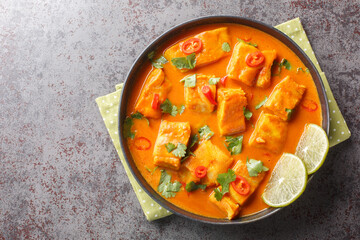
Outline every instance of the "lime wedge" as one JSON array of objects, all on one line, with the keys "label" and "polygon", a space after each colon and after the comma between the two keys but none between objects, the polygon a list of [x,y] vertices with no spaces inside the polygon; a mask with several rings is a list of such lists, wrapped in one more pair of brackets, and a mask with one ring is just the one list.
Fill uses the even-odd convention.
[{"label": "lime wedge", "polygon": [[329,149],[329,143],[327,135],[323,129],[319,126],[314,124],[307,124],[297,146],[295,154],[304,161],[308,174],[311,174],[317,171],[321,167],[324,162]]},{"label": "lime wedge", "polygon": [[262,195],[263,201],[268,205],[274,207],[283,207],[288,205],[295,201],[304,191],[306,187],[307,179],[307,174],[305,166],[302,160],[296,156],[288,153],[284,153],[278,161],[272,172],[270,179]]}]

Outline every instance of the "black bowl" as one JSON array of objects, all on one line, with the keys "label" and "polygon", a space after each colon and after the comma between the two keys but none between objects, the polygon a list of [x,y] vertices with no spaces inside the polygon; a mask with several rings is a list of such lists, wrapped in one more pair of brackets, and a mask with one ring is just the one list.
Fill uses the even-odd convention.
[{"label": "black bowl", "polygon": [[[146,181],[137,168],[135,163],[127,146],[126,140],[123,136],[123,123],[125,119],[127,110],[127,101],[135,85],[135,80],[143,65],[147,60],[147,54],[155,50],[160,46],[168,41],[172,38],[192,28],[203,25],[223,23],[231,23],[245,25],[262,31],[274,37],[282,42],[292,50],[301,60],[309,70],[314,81],[319,95],[322,109],[322,126],[328,134],[329,132],[329,111],[327,98],[323,84],[319,74],[312,62],[298,45],[283,33],[273,27],[258,21],[240,17],[232,16],[209,16],[188,21],[172,28],[160,36],[150,44],[148,46],[135,61],[128,74],[124,84],[121,96],[121,103],[119,109],[119,135],[121,147],[127,162],[134,177],[147,194],[159,204],[166,209],[176,214],[196,221],[208,223],[224,225],[231,224],[242,224],[256,221],[266,217],[280,210],[282,208],[268,208],[252,215],[241,217],[235,220],[219,219],[201,216],[184,210],[169,202],[159,195]],[[313,177],[311,176],[309,180]]]}]

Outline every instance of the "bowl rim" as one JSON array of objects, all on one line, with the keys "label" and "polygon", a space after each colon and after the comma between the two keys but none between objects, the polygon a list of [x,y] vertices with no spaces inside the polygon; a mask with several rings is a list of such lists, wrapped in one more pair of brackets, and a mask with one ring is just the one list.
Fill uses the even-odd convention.
[{"label": "bowl rim", "polygon": [[[157,193],[146,181],[137,168],[132,158],[126,143],[126,139],[123,136],[123,129],[122,124],[126,117],[127,104],[126,97],[127,88],[131,88],[131,79],[137,75],[137,69],[141,67],[141,62],[147,61],[147,54],[152,51],[156,50],[158,46],[162,45],[177,35],[181,34],[182,31],[204,25],[209,25],[222,23],[225,24],[237,24],[252,27],[266,33],[279,40],[295,53],[309,70],[314,82],[316,86],[322,109],[322,127],[329,136],[329,129],[330,125],[329,116],[329,109],[327,95],[320,75],[314,64],[307,55],[292,39],[282,32],[274,27],[259,21],[250,18],[228,15],[211,15],[192,19],[181,23],[171,28],[163,33],[154,40],[138,55],[127,74],[121,93],[118,115],[118,128],[121,151],[135,180],[150,197],[163,208],[177,215],[194,221],[211,224],[222,225],[234,225],[250,223],[263,219],[277,212],[284,208],[276,208],[270,207],[259,212],[232,220],[212,218],[199,215],[185,210],[166,200]],[[314,174],[308,178],[308,183],[312,179]],[[284,42],[285,39],[289,44]],[[284,39],[279,39],[279,37]],[[125,112],[125,114],[120,113]]]}]

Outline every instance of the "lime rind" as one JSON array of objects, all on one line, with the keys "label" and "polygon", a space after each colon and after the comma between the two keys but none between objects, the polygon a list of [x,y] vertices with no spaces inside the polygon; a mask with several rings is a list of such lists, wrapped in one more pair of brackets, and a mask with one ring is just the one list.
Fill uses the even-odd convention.
[{"label": "lime rind", "polygon": [[329,148],[329,141],[326,133],[320,126],[313,124],[308,124],[305,129],[300,139],[296,149],[295,155],[304,161],[308,174],[312,174],[318,170],[322,166],[325,161]]},{"label": "lime rind", "polygon": [[305,165],[301,159],[294,155],[288,153],[284,153],[281,157],[273,170],[272,174],[262,196],[263,201],[268,205],[274,207],[283,207],[287,206],[296,200],[304,191],[306,187],[307,181],[307,173]]}]

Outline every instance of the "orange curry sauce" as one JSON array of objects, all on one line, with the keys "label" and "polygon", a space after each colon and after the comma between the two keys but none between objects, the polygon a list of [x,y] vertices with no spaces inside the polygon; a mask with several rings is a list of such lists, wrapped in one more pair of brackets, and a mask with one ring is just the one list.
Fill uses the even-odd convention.
[{"label": "orange curry sauce", "polygon": [[[258,188],[241,208],[240,216],[256,213],[268,207],[261,199],[261,195],[270,177],[272,171],[282,153],[277,154],[261,149],[249,147],[248,142],[258,118],[263,108],[256,110],[255,106],[262,101],[265,97],[270,95],[275,85],[288,75],[298,83],[306,86],[306,91],[302,99],[312,99],[319,107],[316,111],[310,112],[298,105],[294,114],[289,122],[286,142],[283,148],[283,152],[294,153],[298,142],[306,123],[313,123],[321,126],[322,119],[319,99],[315,85],[310,74],[302,71],[297,72],[297,68],[307,69],[303,63],[291,50],[278,40],[263,32],[246,26],[231,24],[219,24],[215,25],[208,25],[195,28],[170,41],[165,45],[159,48],[156,53],[156,58],[160,57],[169,47],[183,40],[201,32],[227,26],[231,41],[231,51],[239,38],[244,39],[257,44],[260,51],[276,49],[278,62],[285,58],[291,63],[292,69],[288,70],[283,67],[280,75],[271,77],[272,82],[269,88],[264,89],[256,87],[249,87],[237,81],[228,78],[226,82],[226,88],[236,88],[240,87],[245,91],[248,101],[248,108],[253,114],[252,119],[246,121],[246,131],[235,136],[244,135],[243,148],[240,154],[232,156],[234,161],[230,168],[238,161],[246,162],[247,157],[262,161],[269,170]],[[210,113],[199,113],[186,109],[184,113],[174,117],[168,114],[163,114],[161,119],[150,119],[150,127],[144,120],[135,120],[131,131],[136,132],[136,137],[145,137],[151,141],[151,147],[147,150],[138,150],[134,145],[134,141],[129,138],[128,144],[134,160],[141,173],[151,186],[156,190],[158,186],[160,177],[160,166],[152,175],[146,168],[152,169],[156,167],[153,163],[153,155],[154,145],[157,137],[160,123],[162,119],[174,122],[190,122],[193,134],[197,133],[198,129],[206,124],[216,134],[210,139],[212,143],[217,145],[222,151],[230,156],[229,152],[224,145],[225,137],[219,135],[216,111]],[[171,58],[164,66],[165,77],[172,82],[172,87],[167,97],[175,106],[185,105],[184,94],[184,84],[179,81],[186,76],[197,73],[222,77],[226,75],[226,70],[231,54],[214,63],[182,73],[171,64]],[[198,190],[189,193],[182,187],[175,197],[166,199],[179,207],[191,212],[201,215],[216,218],[226,218],[226,213],[222,211],[215,205],[208,200],[213,188],[208,188],[204,191]],[[145,82],[147,76],[153,68],[150,62],[144,65],[136,80],[136,85],[128,102],[127,115],[135,112],[134,108]],[[166,169],[167,173],[172,175],[172,181],[180,180],[176,171]],[[222,84],[218,83],[218,88],[223,88]]]}]

